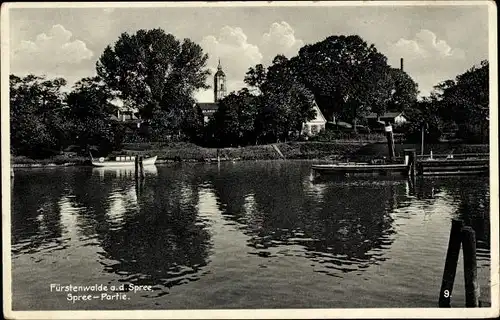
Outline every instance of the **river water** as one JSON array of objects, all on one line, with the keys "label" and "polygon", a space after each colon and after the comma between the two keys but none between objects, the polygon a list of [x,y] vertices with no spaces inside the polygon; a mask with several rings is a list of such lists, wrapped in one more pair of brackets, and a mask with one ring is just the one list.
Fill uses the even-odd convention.
[{"label": "river water", "polygon": [[[483,306],[490,306],[489,182],[487,177],[419,178],[414,184],[402,179],[338,179],[311,181],[310,162],[282,161],[262,161],[213,164],[168,164],[149,168],[144,179],[136,183],[132,171],[83,167],[31,169],[17,169],[12,184],[12,284],[13,310],[211,309],[240,308],[288,308],[437,307],[452,217],[459,217],[475,229],[478,242],[478,271]],[[100,289],[91,288],[94,299],[70,302],[67,294],[82,294],[56,289],[60,287],[102,285]],[[460,256],[452,300],[452,306],[464,306],[463,262]],[[120,285],[142,287],[137,292],[121,290]],[[104,284],[109,295],[101,297]]]}]

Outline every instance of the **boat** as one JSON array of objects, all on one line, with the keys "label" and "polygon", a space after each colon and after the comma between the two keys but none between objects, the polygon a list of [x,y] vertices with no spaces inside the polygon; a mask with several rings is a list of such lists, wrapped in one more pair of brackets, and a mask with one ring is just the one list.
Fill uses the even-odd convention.
[{"label": "boat", "polygon": [[[112,158],[107,158],[101,157],[97,159],[92,158],[91,161],[93,166],[100,167],[135,167],[136,156],[117,156]],[[154,165],[158,156],[151,157],[143,158],[142,161],[143,166]]]},{"label": "boat", "polygon": [[405,163],[393,164],[381,164],[359,163],[347,163],[325,164],[312,165],[314,177],[327,174],[348,176],[355,175],[380,175],[384,176],[395,175],[408,175],[410,169],[407,158]]},{"label": "boat", "polygon": [[415,155],[415,149],[405,149],[404,162],[402,163],[376,163],[374,159],[371,163],[363,162],[353,162],[329,164],[322,164],[312,165],[312,174],[313,178],[317,178],[323,175],[359,176],[405,176],[414,175]]}]

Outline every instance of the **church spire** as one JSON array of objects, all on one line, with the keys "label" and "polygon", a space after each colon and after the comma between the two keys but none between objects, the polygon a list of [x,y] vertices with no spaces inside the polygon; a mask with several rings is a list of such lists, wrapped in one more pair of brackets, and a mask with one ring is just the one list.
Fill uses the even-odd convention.
[{"label": "church spire", "polygon": [[214,76],[214,102],[217,102],[226,96],[226,78],[225,74],[222,69],[221,63],[219,57],[218,62],[217,71]]}]

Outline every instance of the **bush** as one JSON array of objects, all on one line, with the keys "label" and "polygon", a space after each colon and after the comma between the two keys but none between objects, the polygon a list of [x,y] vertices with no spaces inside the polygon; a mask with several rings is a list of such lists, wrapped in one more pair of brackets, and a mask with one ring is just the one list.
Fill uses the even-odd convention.
[{"label": "bush", "polygon": [[349,142],[353,141],[362,142],[360,141],[367,142],[372,142],[385,141],[386,139],[385,134],[381,133],[362,133],[346,132],[330,130],[320,132],[318,135],[309,138],[309,141],[324,142],[337,142],[344,141]]}]

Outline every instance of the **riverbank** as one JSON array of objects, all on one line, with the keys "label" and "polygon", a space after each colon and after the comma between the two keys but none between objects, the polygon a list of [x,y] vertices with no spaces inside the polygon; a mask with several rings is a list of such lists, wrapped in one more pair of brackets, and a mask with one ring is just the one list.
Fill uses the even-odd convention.
[{"label": "riverbank", "polygon": [[[284,159],[295,160],[323,160],[328,161],[344,159],[357,160],[364,160],[368,158],[376,158],[387,156],[387,145],[382,142],[357,141],[319,142],[295,142],[279,143],[272,145],[260,145],[235,148],[205,148],[189,143],[135,143],[125,144],[122,150],[114,152],[113,154],[142,155],[158,155],[157,163],[181,161],[190,162],[207,162],[215,160],[218,154],[221,160],[272,160]],[[88,157],[64,155],[59,155],[48,159],[32,159],[22,156],[12,156],[12,167],[35,167],[68,166],[91,165]],[[465,153],[489,153],[489,145],[444,143],[426,145],[423,153],[428,154],[432,150],[434,154]],[[420,154],[420,146],[412,144],[395,144],[396,155],[402,155],[404,149],[411,148],[417,149],[417,153]]]}]

